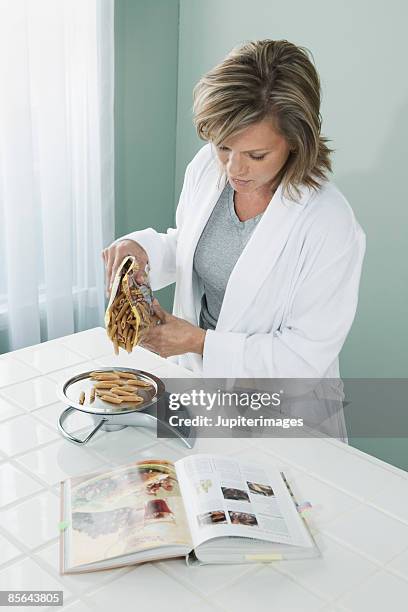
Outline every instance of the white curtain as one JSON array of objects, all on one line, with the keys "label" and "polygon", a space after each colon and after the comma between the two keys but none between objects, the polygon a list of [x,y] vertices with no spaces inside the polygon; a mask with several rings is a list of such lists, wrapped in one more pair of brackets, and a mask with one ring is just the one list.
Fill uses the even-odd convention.
[{"label": "white curtain", "polygon": [[104,275],[101,251],[114,238],[114,183],[113,102],[114,80],[114,25],[113,0],[0,0],[0,333],[3,328],[3,351],[12,350],[103,324],[104,302]]}]

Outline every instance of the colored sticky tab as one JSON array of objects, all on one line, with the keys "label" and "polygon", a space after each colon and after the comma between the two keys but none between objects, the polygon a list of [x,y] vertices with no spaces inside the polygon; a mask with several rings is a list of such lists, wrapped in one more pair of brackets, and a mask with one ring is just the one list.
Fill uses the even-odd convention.
[{"label": "colored sticky tab", "polygon": [[69,525],[69,521],[62,521],[58,523],[58,530],[60,531],[64,531]]},{"label": "colored sticky tab", "polygon": [[312,504],[308,501],[306,501],[300,504],[297,504],[297,509],[299,513],[302,513],[312,508]]},{"label": "colored sticky tab", "polygon": [[245,560],[250,561],[267,562],[281,560],[283,558],[281,554],[251,554],[247,555],[244,555]]}]

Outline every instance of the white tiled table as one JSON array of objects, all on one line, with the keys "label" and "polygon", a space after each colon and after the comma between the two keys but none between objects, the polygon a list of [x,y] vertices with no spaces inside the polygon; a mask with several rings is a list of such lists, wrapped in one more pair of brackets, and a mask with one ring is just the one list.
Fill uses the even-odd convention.
[{"label": "white tiled table", "polygon": [[[179,441],[157,441],[154,431],[130,428],[111,433],[99,431],[85,447],[76,446],[61,437],[57,430],[57,418],[64,408],[55,395],[56,384],[73,373],[102,366],[122,365],[147,370],[162,377],[188,375],[185,371],[140,348],[131,355],[114,356],[104,329],[91,330],[0,356],[0,590],[64,590],[64,609],[74,612],[109,609],[176,612],[240,611],[273,609],[278,612],[337,611],[404,611],[408,609],[408,474],[337,441],[317,439],[217,440],[198,440],[193,451],[185,451]],[[308,518],[323,553],[322,559],[274,563],[269,565],[187,567],[181,559],[77,576],[59,576],[57,560],[59,481],[69,476],[146,457],[177,459],[185,453],[218,451],[284,467],[300,498],[314,504]],[[83,428],[86,417],[81,415],[69,423],[70,428]]]}]

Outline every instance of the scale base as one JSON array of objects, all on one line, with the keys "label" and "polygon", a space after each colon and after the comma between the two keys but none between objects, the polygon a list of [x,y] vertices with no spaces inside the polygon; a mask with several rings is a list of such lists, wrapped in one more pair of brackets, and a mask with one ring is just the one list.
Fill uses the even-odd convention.
[{"label": "scale base", "polygon": [[[158,423],[157,414],[157,404],[146,407],[138,412],[134,412],[117,415],[96,415],[92,414],[95,426],[86,437],[81,439],[75,436],[64,428],[64,423],[71,413],[78,410],[71,405],[63,411],[58,420],[58,427],[61,434],[69,441],[79,445],[84,445],[96,434],[99,429],[109,432],[118,431],[130,426],[137,427],[144,427],[157,430]],[[184,444],[190,449],[194,446],[195,440],[195,433],[193,427],[187,427],[186,430],[180,430],[161,421],[162,426],[169,431],[170,437],[177,439]],[[168,393],[165,393],[163,398],[158,401],[164,401],[168,406]],[[182,407],[188,417],[188,412],[184,406]]]},{"label": "scale base", "polygon": [[119,431],[129,426],[127,425],[123,425],[104,423],[106,424],[102,425],[101,429],[108,432]]}]

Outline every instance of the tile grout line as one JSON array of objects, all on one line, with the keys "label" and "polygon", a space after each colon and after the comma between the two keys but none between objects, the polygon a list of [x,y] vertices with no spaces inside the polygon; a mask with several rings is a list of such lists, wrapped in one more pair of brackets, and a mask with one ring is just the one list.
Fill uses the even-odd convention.
[{"label": "tile grout line", "polygon": [[[69,347],[62,342],[57,345],[58,339],[56,339],[56,345],[49,345],[44,349],[43,343],[36,345],[39,348],[30,347],[26,347],[23,349],[21,349],[21,352],[26,351],[27,354],[32,353],[36,351],[47,351],[50,347],[50,349],[57,348],[55,349],[61,348],[61,345],[66,349],[75,355],[79,357],[84,357],[84,354],[77,350]],[[21,358],[19,358],[17,354],[20,351],[14,351],[12,356],[14,360],[15,359],[24,364],[35,368],[35,366],[32,366]],[[59,370],[64,369],[71,366],[64,366],[64,368],[58,368]],[[82,361],[86,361],[89,359],[85,359]],[[72,366],[75,366],[73,363]]]},{"label": "tile grout line", "polygon": [[287,572],[282,571],[277,567],[273,569],[281,575],[282,575],[291,580],[295,584],[300,587],[322,600],[325,605],[332,603],[332,599],[323,593],[316,589],[298,580],[294,576]]},{"label": "tile grout line", "polygon": [[24,361],[20,359],[13,354],[12,359],[17,361],[19,364],[24,365],[38,371],[37,372],[36,375],[25,378],[6,385],[0,385],[0,398],[3,389],[7,389],[11,387],[19,384],[28,382],[32,381],[37,378],[48,377],[55,384],[59,384],[48,375],[60,372],[66,369],[74,368],[86,362],[92,362],[98,360],[106,354],[101,354],[95,357],[85,357],[85,355],[75,350],[70,349],[68,346],[64,345],[64,348],[66,348],[78,356],[82,358],[81,360],[68,366],[65,366],[61,368],[57,368],[54,370],[49,370],[46,372],[42,372],[33,366],[31,366]]},{"label": "tile grout line", "polygon": [[[5,562],[0,565],[0,573],[4,570],[27,557],[31,557],[37,549],[42,549],[47,547],[53,542],[58,540],[58,535],[37,546],[32,549],[28,547],[14,536],[11,532],[9,532],[0,525],[0,534],[4,536],[8,540],[20,551],[20,555],[19,555]],[[20,558],[22,554],[24,557]]]},{"label": "tile grout line", "polygon": [[363,558],[368,561],[372,563],[376,566],[378,570],[382,570],[399,578],[402,578],[404,582],[408,582],[408,578],[400,574],[392,568],[388,567],[388,563],[390,562],[398,556],[404,553],[407,549],[401,551],[387,561],[383,562],[379,561],[373,557],[363,551],[356,548],[351,544],[335,535],[331,533],[328,533],[322,530],[320,533],[326,537],[334,541],[341,546]]},{"label": "tile grout line", "polygon": [[[336,485],[322,477],[312,470],[308,470],[296,463],[293,463],[288,465],[291,466],[291,465],[298,470],[312,477],[326,485],[362,503],[382,512],[382,513],[394,518],[405,525],[408,525],[408,519],[403,519],[394,515],[389,511],[383,509],[379,506],[365,497],[356,495],[355,493],[352,493],[343,488]],[[277,458],[280,456],[270,451],[263,451],[267,454],[269,454]],[[378,492],[382,492],[382,489],[379,489]],[[387,484],[384,484],[385,488],[387,487]],[[402,477],[401,479],[403,482],[404,480]]]},{"label": "tile grout line", "polygon": [[404,574],[401,570],[394,568],[390,565],[392,562],[400,556],[405,555],[406,552],[407,554],[408,548],[407,548],[405,549],[394,556],[384,564],[383,569],[385,572],[393,575],[403,580],[408,582],[408,574]]},{"label": "tile grout line", "polygon": [[[321,477],[315,472],[306,469],[295,463],[290,464],[286,459],[285,462],[281,463],[283,470],[286,463],[289,468],[293,467],[297,470],[331,488],[336,491],[340,492],[355,501],[357,504],[362,505],[369,506],[385,515],[397,520],[402,523],[408,525],[408,520],[403,519],[394,514],[390,511],[386,510],[365,498],[366,497],[361,497],[344,489]],[[343,514],[351,512],[355,509],[354,507],[341,512],[330,519],[329,523],[336,519]],[[268,454],[270,454],[279,459],[279,455],[277,455],[271,451],[262,451]]]},{"label": "tile grout line", "polygon": [[[9,540],[15,542],[15,546],[22,550],[21,555],[10,560],[0,566],[0,573],[9,567],[29,557],[33,561],[64,586],[63,582],[61,580],[61,575],[58,568],[56,569],[38,556],[37,555],[49,547],[54,544],[59,544],[59,535],[56,536],[31,549],[23,545],[23,550],[20,541],[13,537],[11,540],[7,531],[0,527],[0,532],[6,533]],[[101,588],[131,570],[134,566],[128,566],[120,569],[118,574],[107,577],[107,579],[101,583]],[[86,591],[80,589],[76,590],[75,586],[69,584],[66,588],[73,591],[76,597],[83,595]],[[66,576],[72,576],[67,574],[66,574]],[[89,588],[93,588],[91,585]]]},{"label": "tile grout line", "polygon": [[[6,424],[11,421],[15,418],[16,419],[20,417],[29,416],[31,415],[38,423],[38,424],[55,433],[55,430],[50,423],[46,421],[34,416],[32,411],[31,413],[27,413],[19,415],[17,415],[11,419],[7,419],[0,422],[0,431],[2,426],[2,425]],[[28,453],[32,448],[36,448],[40,449],[49,442],[54,441],[59,438],[55,438],[55,439],[28,449],[26,449],[20,453],[16,453],[15,455],[10,455],[13,457]],[[5,450],[1,452],[6,452]]]},{"label": "tile grout line", "polygon": [[[25,496],[21,497],[11,502],[0,507],[0,514],[4,511],[9,511],[14,507],[26,502],[44,492],[49,491],[55,494],[52,490],[59,484],[60,480],[51,484],[43,480],[23,464],[16,461],[22,457],[38,450],[43,450],[56,443],[60,440],[57,438],[32,449],[11,457],[7,457],[3,460],[0,460],[0,466],[7,463],[11,465],[39,484],[43,488]],[[99,462],[105,462],[98,468],[94,468],[96,472],[105,469],[109,466],[109,462],[97,451],[93,449],[87,448],[86,451],[91,457]],[[151,446],[154,446],[156,443],[153,438],[151,442],[150,441],[144,446],[140,447],[140,450],[145,450]],[[132,458],[129,455],[128,459],[130,463]],[[110,432],[104,432],[106,436]],[[65,477],[70,479],[70,476]],[[64,441],[62,437],[60,438]]]},{"label": "tile grout line", "polygon": [[[341,491],[351,498],[370,506],[374,507],[375,509],[380,510],[383,514],[388,515],[403,523],[405,523],[404,519],[401,519],[397,517],[388,511],[382,510],[382,509],[366,499],[365,497],[361,498],[355,494],[351,494],[347,491],[339,487],[315,474],[312,470],[312,472],[308,472],[303,468],[295,463],[295,464],[292,465],[297,468],[300,472],[303,472],[315,478],[319,481],[331,487],[335,490]],[[379,568],[382,569],[388,573],[393,574],[394,574],[394,571],[396,572],[395,576],[401,577],[397,570],[394,570],[392,569],[394,568],[387,568],[385,564],[381,565],[378,565],[379,561],[374,561],[375,565]],[[353,548],[349,546],[345,543],[328,534],[324,534],[324,530],[322,533],[327,537],[336,541],[346,548],[353,550],[353,552],[357,552]],[[35,447],[35,450],[39,449],[39,450],[56,442],[56,440],[53,440],[39,447]],[[23,500],[20,499],[15,502],[13,502],[9,505],[6,505],[5,509],[9,509],[10,506],[17,505]],[[368,556],[367,556],[363,553],[362,555],[360,551],[359,550],[356,554],[363,557],[363,558],[367,558],[369,561],[373,562],[373,560]],[[98,451],[94,451],[91,449],[87,449],[92,455],[96,454],[99,461],[101,457],[98,453]],[[271,455],[276,457],[280,457],[277,454],[272,451],[268,451],[264,450],[264,451],[267,455]],[[45,491],[41,490],[43,491],[38,491],[33,494],[27,498],[23,499],[25,501],[31,497],[34,497]],[[376,463],[358,455],[360,459],[362,459],[371,464],[376,465]],[[22,455],[27,454],[31,452],[33,452],[29,450],[27,452],[27,450],[22,453],[16,455],[18,456],[13,456],[13,458],[15,457],[19,457]],[[54,485],[50,485],[46,484],[47,488],[53,493],[53,492],[51,488],[55,487],[55,483]],[[388,470],[384,467],[382,466],[376,466],[381,468],[382,469],[380,470],[393,472],[393,470]],[[344,595],[339,596],[339,597],[332,601],[330,601],[330,603],[334,603],[338,599],[343,597]],[[5,457],[5,461],[9,460],[12,465],[14,463],[7,457]],[[42,406],[32,411],[34,412],[39,409],[44,407],[46,406]],[[21,465],[19,463],[18,465],[18,469],[21,469]],[[399,553],[395,556],[397,557],[398,556],[404,553]],[[369,575],[371,576],[377,572],[378,570],[377,569],[374,573]],[[47,375],[42,373],[41,373],[41,377]],[[49,429],[53,428],[49,425],[47,425]],[[13,562],[17,560],[19,558],[14,558]],[[155,442],[154,439],[153,441],[152,439],[152,446]],[[32,477],[32,473],[30,472],[29,474],[31,478]],[[296,583],[299,584],[304,588],[306,588],[300,583]],[[402,576],[403,580],[406,580],[405,577]],[[7,534],[7,539],[11,539],[10,538]],[[290,579],[290,575],[286,574],[283,575],[287,575]],[[28,413],[28,414],[32,413],[31,411],[26,413]],[[404,478],[398,474],[403,480]],[[49,545],[50,541],[49,542],[48,540],[47,545]],[[25,380],[23,381],[18,381],[21,382],[26,382]],[[21,415],[14,415],[17,416],[23,416]],[[75,367],[75,363],[74,365],[71,367]],[[64,368],[59,369],[62,370],[66,368]],[[39,376],[35,377],[39,379]],[[52,382],[56,383],[56,380]],[[51,402],[52,405],[55,402]],[[6,419],[6,423],[8,420],[10,419]],[[159,439],[155,441],[159,442]],[[164,441],[163,444],[167,444]],[[235,582],[235,579],[233,579],[233,582]],[[212,603],[211,601],[211,605],[215,605]],[[391,560],[387,562],[388,564]],[[28,380],[32,380],[30,379],[25,379]],[[15,384],[19,384],[17,383],[12,383]],[[47,404],[48,407],[50,404]],[[11,419],[13,418],[15,417],[11,417]],[[2,531],[1,529],[0,527],[0,531]],[[116,577],[112,578],[115,579]],[[24,410],[26,410],[25,407]],[[58,371],[60,370],[55,370]],[[347,515],[347,510],[346,513]],[[4,532],[7,533],[9,532]],[[162,568],[157,568],[160,569]],[[255,569],[254,572],[255,574]]]},{"label": "tile grout line", "polygon": [[372,577],[379,573],[382,570],[378,568],[377,569],[364,578],[359,584],[354,587],[350,588],[352,589],[347,589],[346,592],[335,598],[331,603],[333,605],[339,605],[347,610],[349,610],[349,608],[345,607],[341,602],[340,600],[349,595],[353,593],[353,591],[354,591],[359,588],[367,582],[372,579]]},{"label": "tile grout line", "polygon": [[[88,589],[81,589],[79,585],[77,588],[74,583],[75,574],[59,574],[59,567],[55,568],[50,564],[49,564],[40,557],[34,556],[50,545],[50,540],[46,546],[40,547],[38,551],[32,553],[33,560],[49,574],[56,579],[64,586],[62,579],[66,577],[74,582],[70,583],[65,587],[72,591],[75,596],[79,598],[87,592],[87,590],[93,589],[93,585],[89,585]],[[104,587],[132,570],[133,566],[126,566],[122,568],[117,568],[119,573],[109,576],[107,575],[105,580],[102,581],[101,588]],[[59,536],[56,541],[59,543]]]},{"label": "tile grout line", "polygon": [[[25,455],[38,450],[42,450],[47,447],[57,443],[58,438],[32,449],[26,450],[20,453],[0,461],[0,465],[4,463],[8,462],[29,477],[33,479],[44,488],[55,487],[57,483],[50,485],[28,469],[25,465],[14,461]],[[335,486],[316,475],[313,477],[336,490],[339,490],[358,502],[362,503],[371,507],[385,515],[407,526],[408,522],[398,517],[391,512],[385,510],[371,502],[354,494],[349,493],[343,489]],[[42,491],[38,491],[3,506],[0,510],[9,510],[13,505],[17,505],[21,502],[26,501]],[[103,460],[103,456],[96,450],[87,447],[86,451],[95,459],[99,461]],[[150,445],[149,442],[139,450],[147,449]],[[311,474],[300,467],[300,471],[304,472],[309,475]],[[156,443],[153,437],[151,447]],[[348,514],[350,510],[338,514]],[[52,430],[50,426],[47,427]]]},{"label": "tile grout line", "polygon": [[[230,586],[234,584],[239,580],[249,575],[253,575],[262,569],[262,564],[252,564],[248,564],[248,569],[237,577],[233,577],[227,580],[221,587],[217,587],[214,591],[211,591],[211,596],[215,595],[226,587]],[[182,578],[176,577],[164,566],[164,567],[159,566],[158,568],[169,577],[177,581],[191,589],[193,584]],[[164,565],[166,561],[165,559],[160,561]],[[199,568],[189,568],[193,571]],[[203,593],[197,589],[197,592],[200,592],[203,597]],[[228,564],[229,568],[233,564]]]},{"label": "tile grout line", "polygon": [[[36,555],[42,551],[54,544],[59,544],[59,535],[56,536],[31,549],[27,547],[18,540],[11,534],[5,530],[0,525],[0,533],[6,536],[9,541],[20,551],[19,555],[0,565],[0,573],[15,564],[29,558],[55,579],[64,587],[59,571]],[[101,588],[116,579],[120,576],[127,572],[123,570],[130,571],[133,566],[129,566],[125,568],[120,568],[120,574],[110,576],[101,584]],[[72,591],[75,597],[79,597],[86,592],[78,588],[78,591],[74,585],[69,584],[66,588]],[[71,597],[67,599],[70,601]]]},{"label": "tile grout line", "polygon": [[158,565],[154,565],[154,567],[163,573],[172,580],[176,582],[188,591],[206,603],[211,605],[213,607],[217,606],[221,612],[230,612],[220,604],[215,604],[205,595],[200,591],[192,586],[191,583],[186,582],[182,579],[176,577],[166,570]]},{"label": "tile grout line", "polygon": [[[0,398],[9,403],[14,407],[18,408],[24,411],[24,412],[10,417],[0,420],[0,425],[27,414],[33,414],[41,409],[46,408],[55,404],[60,403],[64,405],[56,396],[56,400],[43,404],[32,409],[27,408],[17,402],[13,398],[9,398],[1,394],[1,389],[0,391]],[[47,381],[56,385],[58,384],[51,379],[47,378]]]},{"label": "tile grout line", "polygon": [[[373,562],[373,560],[367,558],[361,551],[357,551],[353,548],[352,552],[361,559],[371,562],[375,566],[373,570],[369,573],[367,577],[363,579],[363,582],[377,572],[383,570],[384,566],[377,561]],[[354,586],[337,596],[333,598],[329,597],[326,603],[332,604],[338,599],[343,597],[343,596],[357,587]],[[276,571],[286,576],[294,578],[295,577],[286,570],[285,569],[283,564],[276,568]],[[336,540],[330,535],[324,534],[326,538],[335,542],[340,545],[340,547],[349,550],[349,548],[345,546],[341,540]],[[310,587],[309,590],[311,590],[317,595],[322,598],[327,598],[324,594],[318,590],[315,590]],[[297,583],[305,588],[305,585],[300,581]],[[360,582],[357,586],[358,586],[362,583]]]},{"label": "tile grout line", "polygon": [[[362,457],[359,455],[356,456],[367,464],[374,465],[382,471],[387,473],[391,472],[392,473],[403,481],[406,481],[408,478],[408,473],[406,477],[400,474],[397,470],[401,470],[400,469],[390,465],[389,466],[390,469],[386,469],[380,465],[380,466],[375,463],[368,458]],[[278,456],[275,451],[267,450],[262,447],[262,449],[266,454],[271,454]],[[350,454],[354,455],[355,453],[349,450],[345,450],[346,454]],[[347,445],[346,446],[347,449],[354,449],[348,445]],[[299,468],[303,471],[305,469]],[[340,448],[337,445],[336,448]]]},{"label": "tile grout line", "polygon": [[[379,458],[364,452],[357,448],[347,444],[348,451],[347,451],[361,459],[393,474],[399,476],[404,480],[408,480],[408,472],[402,468],[390,464]],[[327,437],[325,441],[336,448],[341,449],[341,445],[340,447],[339,444],[345,444],[336,439]]]}]

